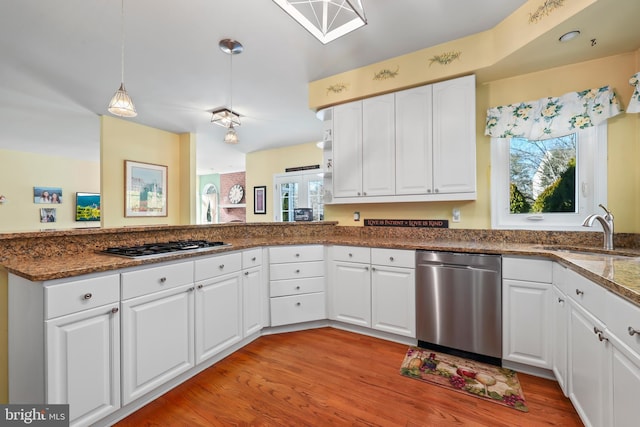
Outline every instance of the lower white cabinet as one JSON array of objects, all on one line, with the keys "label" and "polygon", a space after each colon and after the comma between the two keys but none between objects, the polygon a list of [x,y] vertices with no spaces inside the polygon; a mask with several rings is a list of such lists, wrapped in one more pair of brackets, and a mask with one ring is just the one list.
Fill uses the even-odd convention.
[{"label": "lower white cabinet", "polygon": [[503,359],[528,365],[552,370],[552,329],[551,325],[552,315],[552,261],[532,258],[503,257]]},{"label": "lower white cabinet", "polygon": [[415,303],[415,251],[343,246],[335,246],[330,249],[332,254],[330,287],[330,319],[404,336],[415,338],[416,334]]},{"label": "lower white cabinet", "polygon": [[122,404],[127,404],[142,396],[194,366],[194,287],[192,282],[184,285],[123,301],[122,308]]},{"label": "lower white cabinet", "polygon": [[244,251],[242,255],[243,260],[242,263],[243,268],[242,273],[242,295],[243,305],[242,309],[243,317],[243,337],[247,337],[261,330],[263,326],[264,312],[263,300],[267,301],[263,289],[262,254],[262,249],[254,249],[252,250]]},{"label": "lower white cabinet", "polygon": [[569,304],[568,297],[558,288],[554,285],[553,290],[552,324],[553,332],[553,345],[552,368],[554,375],[560,386],[565,396],[568,396],[568,342],[567,344],[568,334]]},{"label": "lower white cabinet", "polygon": [[294,246],[269,247],[270,273],[269,291],[270,295],[270,326],[277,326],[326,319],[326,312],[324,270],[324,245],[294,245]]},{"label": "lower white cabinet", "polygon": [[609,335],[609,341],[611,345],[611,373],[610,378],[612,394],[610,398],[611,416],[611,421],[610,425],[618,427],[632,427],[638,425],[638,401],[637,396],[640,389],[640,356],[631,350],[620,340],[614,335]]}]

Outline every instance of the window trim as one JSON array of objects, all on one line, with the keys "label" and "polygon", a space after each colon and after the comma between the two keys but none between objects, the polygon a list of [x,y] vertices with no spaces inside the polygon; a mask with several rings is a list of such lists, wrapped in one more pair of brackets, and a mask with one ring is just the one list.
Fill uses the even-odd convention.
[{"label": "window trim", "polygon": [[509,186],[510,182],[509,169],[509,151],[510,146],[508,138],[491,138],[491,225],[493,229],[517,229],[563,231],[589,231],[582,226],[583,219],[593,213],[599,213],[599,204],[607,205],[607,126],[606,121],[600,125],[579,131],[577,143],[578,147],[577,172],[576,181],[578,197],[577,203],[577,213],[510,214]]}]

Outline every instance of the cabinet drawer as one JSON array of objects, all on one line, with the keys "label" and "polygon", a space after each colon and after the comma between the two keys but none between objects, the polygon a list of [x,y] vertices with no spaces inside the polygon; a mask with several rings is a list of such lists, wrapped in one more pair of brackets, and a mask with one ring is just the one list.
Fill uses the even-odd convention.
[{"label": "cabinet drawer", "polygon": [[503,257],[502,264],[502,278],[535,282],[552,283],[553,262],[549,260],[545,260],[533,258]]},{"label": "cabinet drawer", "polygon": [[325,292],[315,293],[291,296],[287,296],[270,299],[271,309],[271,326],[275,326],[317,320],[326,319],[325,300]]},{"label": "cabinet drawer", "polygon": [[637,306],[610,292],[607,292],[605,302],[606,308],[605,321],[607,328],[623,342],[636,352],[640,354],[640,307]]},{"label": "cabinet drawer", "polygon": [[123,300],[175,287],[193,282],[193,262],[189,261],[175,264],[165,265],[124,273],[122,275],[122,298]]},{"label": "cabinet drawer", "polygon": [[324,261],[313,261],[313,262],[278,264],[272,265],[270,267],[270,280],[278,280],[293,279],[313,277],[324,276]]},{"label": "cabinet drawer", "polygon": [[195,282],[220,276],[226,274],[239,271],[242,269],[242,254],[237,252],[199,259],[195,261]]},{"label": "cabinet drawer", "polygon": [[45,289],[45,318],[49,319],[89,309],[111,303],[118,303],[120,299],[120,278],[119,274],[111,275],[46,286]]},{"label": "cabinet drawer", "polygon": [[371,261],[371,249],[366,247],[342,246],[335,246],[331,248],[332,252],[332,256],[333,260],[340,261],[363,263],[369,264]]},{"label": "cabinet drawer", "polygon": [[253,249],[251,250],[247,250],[242,252],[242,269],[250,268],[254,266],[262,265],[262,249]]},{"label": "cabinet drawer", "polygon": [[575,272],[571,270],[567,270],[566,274],[567,280],[567,287],[566,292],[568,296],[578,303],[595,317],[602,321],[605,317],[605,300],[607,292],[604,288]]},{"label": "cabinet drawer", "polygon": [[411,268],[415,268],[416,260],[415,251],[391,249],[371,248],[371,264],[390,266]]},{"label": "cabinet drawer", "polygon": [[303,294],[307,293],[322,292],[324,291],[324,277],[314,277],[310,278],[285,280],[270,281],[270,297],[276,297]]},{"label": "cabinet drawer", "polygon": [[269,248],[269,253],[270,263],[274,264],[281,263],[288,263],[312,261],[322,261],[324,258],[324,247],[321,245],[307,245],[303,246],[291,246],[273,247]]}]

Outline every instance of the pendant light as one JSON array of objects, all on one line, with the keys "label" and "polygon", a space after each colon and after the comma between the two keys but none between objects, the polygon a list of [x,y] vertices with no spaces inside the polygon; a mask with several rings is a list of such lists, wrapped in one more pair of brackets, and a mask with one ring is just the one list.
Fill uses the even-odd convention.
[{"label": "pendant light", "polygon": [[213,111],[212,122],[224,125],[228,128],[223,141],[228,144],[237,144],[239,141],[234,125],[239,126],[240,124],[239,115],[233,111],[232,99],[233,87],[233,56],[243,52],[243,45],[238,41],[231,39],[224,39],[219,41],[219,47],[222,51],[230,56],[230,102],[229,109],[225,109],[214,112]]},{"label": "pendant light", "polygon": [[124,0],[121,0],[121,84],[119,88],[115,93],[110,102],[107,110],[112,114],[122,117],[135,117],[137,114],[135,107],[131,98],[126,91],[124,83],[124,57],[125,41],[124,18]]}]

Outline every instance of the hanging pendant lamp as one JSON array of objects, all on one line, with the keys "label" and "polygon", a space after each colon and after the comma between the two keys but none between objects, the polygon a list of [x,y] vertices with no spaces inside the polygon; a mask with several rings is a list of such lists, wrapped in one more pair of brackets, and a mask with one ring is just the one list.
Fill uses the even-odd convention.
[{"label": "hanging pendant lamp", "polygon": [[224,142],[228,144],[238,144],[239,141],[237,133],[234,126],[240,126],[240,115],[233,111],[232,97],[233,91],[233,56],[243,52],[243,45],[238,41],[231,39],[224,39],[219,41],[219,47],[222,51],[230,56],[230,104],[228,109],[217,110],[212,113],[212,122],[225,127],[228,129],[224,138]]},{"label": "hanging pendant lamp", "polygon": [[119,88],[115,93],[110,102],[107,110],[112,114],[122,117],[133,117],[137,116],[137,112],[131,98],[125,89],[124,80],[124,53],[125,43],[124,20],[124,0],[122,0],[121,3],[121,84]]}]

